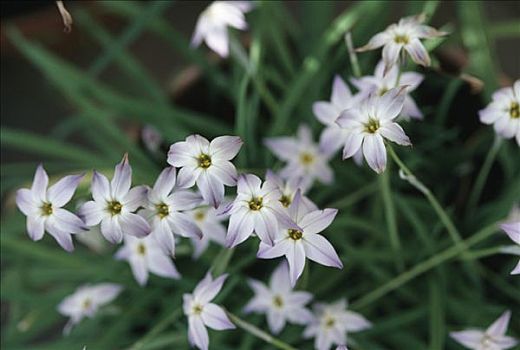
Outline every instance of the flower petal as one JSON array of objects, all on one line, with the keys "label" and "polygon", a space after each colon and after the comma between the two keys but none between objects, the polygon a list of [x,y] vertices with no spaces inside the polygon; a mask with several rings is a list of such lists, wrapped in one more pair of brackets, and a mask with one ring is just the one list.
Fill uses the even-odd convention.
[{"label": "flower petal", "polygon": [[108,179],[102,174],[94,171],[92,180],[91,189],[92,195],[95,202],[102,203],[111,199],[110,187]]},{"label": "flower petal", "polygon": [[205,304],[201,317],[205,325],[212,329],[219,330],[233,329],[237,327],[230,321],[224,310],[220,306],[210,303],[206,305]]},{"label": "flower petal", "polygon": [[319,146],[321,151],[325,154],[331,155],[338,151],[345,142],[346,135],[342,129],[336,125],[334,126],[330,126],[325,128],[322,132],[320,136]]},{"label": "flower petal", "polygon": [[188,319],[188,334],[190,342],[201,350],[208,350],[209,342],[209,338],[207,330],[205,327],[201,317],[197,316],[190,316]]},{"label": "flower petal", "polygon": [[153,190],[149,192],[150,199],[154,202],[162,200],[168,196],[174,187],[176,182],[176,171],[174,167],[167,167],[161,172],[156,181],[153,187]]},{"label": "flower petal", "polygon": [[128,161],[128,157],[126,153],[122,160],[115,168],[115,172],[111,182],[111,193],[114,199],[119,199],[123,197],[127,194],[129,190],[131,185],[132,169]]},{"label": "flower petal", "polygon": [[274,137],[272,138],[268,138],[264,139],[264,143],[267,148],[277,157],[282,160],[288,161],[292,159],[295,155],[295,154],[299,153],[299,146],[294,137]]},{"label": "flower petal", "polygon": [[130,212],[134,212],[136,210],[140,207],[144,207],[147,202],[147,194],[149,190],[148,186],[141,185],[133,188],[129,190],[125,196],[123,197],[121,201],[126,210]]},{"label": "flower petal", "polygon": [[161,254],[157,251],[146,255],[147,259],[148,267],[149,271],[157,275],[162,277],[175,279],[179,279],[181,276],[169,256]]},{"label": "flower petal", "polygon": [[123,239],[123,234],[118,218],[120,216],[105,216],[101,221],[101,226],[100,228],[101,232],[106,239],[113,244],[119,244]]},{"label": "flower petal", "polygon": [[38,211],[38,206],[37,202],[34,197],[32,191],[26,188],[17,190],[16,195],[16,203],[18,207],[23,214],[27,216],[33,216],[37,215]]},{"label": "flower petal", "polygon": [[229,41],[227,29],[226,27],[213,26],[211,31],[207,33],[205,39],[207,46],[220,56],[224,58],[228,56],[229,52],[229,45],[228,41]]},{"label": "flower petal", "polygon": [[60,228],[55,220],[45,220],[45,228],[55,239],[62,248],[69,252],[73,252],[74,248],[72,240],[70,233],[67,232]]},{"label": "flower petal", "polygon": [[57,207],[61,207],[70,201],[77,187],[84,176],[84,174],[79,175],[72,175],[66,176],[53,185],[48,189],[47,195],[47,199],[51,202],[53,206]]},{"label": "flower petal", "polygon": [[517,222],[513,222],[500,225],[500,228],[506,232],[506,233],[510,238],[512,240],[516,243],[520,245],[520,221],[515,221]]},{"label": "flower petal", "polygon": [[227,161],[222,161],[213,164],[207,171],[214,177],[224,184],[228,186],[235,186],[237,182],[238,175],[235,166],[231,162]]},{"label": "flower petal", "polygon": [[273,241],[275,237],[278,232],[277,218],[271,211],[267,210],[261,210],[255,217],[255,231],[260,239],[267,244],[273,246]]},{"label": "flower petal", "polygon": [[148,269],[145,258],[143,257],[131,256],[128,261],[130,265],[134,277],[140,286],[144,286],[147,283],[149,275]]},{"label": "flower petal", "polygon": [[346,311],[344,317],[342,317],[342,321],[345,325],[345,329],[349,332],[357,332],[365,330],[371,328],[372,324],[364,317],[358,313],[350,311]]},{"label": "flower petal", "polygon": [[339,75],[335,75],[333,85],[331,97],[331,101],[334,105],[339,106],[344,106],[348,105],[352,97],[350,90],[346,84],[343,80]]},{"label": "flower petal", "polygon": [[378,173],[382,173],[386,167],[387,156],[386,151],[382,137],[379,135],[368,135],[364,137],[363,148],[363,153],[366,160],[368,164],[372,169]]},{"label": "flower petal", "polygon": [[405,50],[409,53],[413,61],[418,64],[425,66],[430,66],[431,62],[427,51],[420,41],[420,40],[415,38],[410,41],[410,43],[404,46]]},{"label": "flower petal", "polygon": [[270,309],[267,313],[267,319],[269,328],[272,333],[276,335],[280,333],[285,326],[286,322],[285,314],[275,309]]},{"label": "flower petal", "polygon": [[318,234],[312,234],[304,236],[304,243],[305,253],[308,258],[320,264],[327,266],[339,268],[343,268],[343,265],[338,255],[328,240],[324,237]]},{"label": "flower petal", "polygon": [[335,120],[339,117],[340,111],[331,103],[324,101],[318,101],[313,104],[312,108],[314,114],[319,121],[326,125],[329,125],[335,122]]},{"label": "flower petal", "polygon": [[391,120],[397,117],[401,112],[403,107],[406,94],[406,87],[392,88],[379,98],[376,98],[376,112],[379,119],[387,121]]},{"label": "flower petal", "polygon": [[121,228],[122,232],[137,237],[141,238],[146,236],[150,234],[151,228],[148,222],[144,218],[139,215],[131,213],[126,213],[119,216],[119,221]]},{"label": "flower petal", "polygon": [[382,136],[391,141],[404,146],[410,146],[411,144],[410,140],[400,125],[396,123],[389,123],[381,126],[379,130]]},{"label": "flower petal", "polygon": [[79,217],[72,213],[64,209],[60,208],[54,208],[51,220],[55,220],[58,227],[65,232],[70,233],[78,233],[87,230],[85,223]]},{"label": "flower petal", "polygon": [[291,243],[286,253],[286,257],[289,265],[289,271],[291,286],[294,287],[298,279],[301,275],[303,271],[305,264],[305,252],[303,244],[295,243]]},{"label": "flower petal", "polygon": [[193,293],[196,298],[201,302],[199,303],[205,304],[211,301],[221,291],[222,287],[228,276],[228,274],[224,274],[204,284],[199,284],[195,289]]},{"label": "flower petal", "polygon": [[363,134],[354,132],[349,132],[345,140],[345,144],[343,150],[343,160],[347,159],[351,157],[358,152],[361,147],[363,140]]},{"label": "flower petal", "polygon": [[248,210],[244,208],[244,209],[239,212],[232,214],[229,221],[228,231],[226,239],[226,246],[229,248],[234,247],[239,244],[246,240],[252,233],[254,229],[254,217],[250,214]]},{"label": "flower petal", "polygon": [[79,217],[82,219],[87,226],[93,226],[99,224],[103,218],[106,214],[105,213],[104,208],[99,205],[98,202],[92,201],[88,201],[81,206],[78,212]]},{"label": "flower petal", "polygon": [[154,227],[151,233],[151,235],[157,242],[159,246],[166,255],[171,255],[173,258],[175,255],[175,240],[171,229],[166,219],[161,219],[163,220],[158,220],[154,223]]},{"label": "flower petal", "polygon": [[201,229],[197,226],[193,220],[188,214],[181,212],[170,213],[169,221],[172,226],[173,232],[184,237],[187,237],[199,239],[203,237]]},{"label": "flower petal", "polygon": [[38,241],[38,240],[42,239],[45,230],[44,227],[45,220],[40,216],[28,216],[27,219],[26,226],[29,237],[34,241]]},{"label": "flower petal", "polygon": [[309,213],[304,216],[299,223],[302,228],[306,234],[314,234],[318,233],[322,231],[330,225],[334,219],[338,211],[337,209],[333,209],[327,208],[327,209],[315,211]]},{"label": "flower petal", "polygon": [[197,166],[197,156],[200,154],[197,154],[198,148],[193,147],[193,144],[191,144],[186,141],[180,141],[182,142],[177,142],[171,145],[168,154],[167,162],[171,165],[177,167],[183,167],[188,166],[193,167]]},{"label": "flower petal", "polygon": [[381,32],[372,37],[366,45],[362,47],[356,49],[356,51],[361,52],[375,49],[380,47],[386,44],[389,40],[389,35],[385,32]]},{"label": "flower petal", "polygon": [[177,211],[191,210],[200,205],[203,199],[199,193],[189,190],[176,190],[168,197],[166,202],[173,208]]},{"label": "flower petal", "polygon": [[204,200],[215,208],[218,208],[224,197],[224,186],[222,182],[217,178],[209,172],[205,171],[207,172],[202,172],[197,181],[197,185]]},{"label": "flower petal", "polygon": [[385,64],[385,73],[393,66],[397,63],[401,49],[402,46],[394,43],[393,42],[389,42],[389,43],[385,45],[382,51],[382,57]]},{"label": "flower petal", "polygon": [[31,190],[35,199],[38,199],[42,201],[46,201],[47,200],[46,196],[47,188],[49,180],[48,176],[42,165],[43,164],[39,164],[37,168],[34,176],[32,185]]},{"label": "flower petal", "polygon": [[511,311],[507,309],[504,313],[487,328],[486,333],[494,337],[502,336],[506,333],[510,319],[511,315]]},{"label": "flower petal", "polygon": [[271,259],[279,257],[286,255],[288,250],[293,248],[289,245],[293,244],[288,239],[284,239],[275,243],[273,247],[261,242],[259,246],[259,249],[257,253],[257,257],[261,259]]},{"label": "flower petal", "polygon": [[450,336],[455,340],[466,347],[472,349],[476,349],[480,347],[481,341],[484,336],[484,332],[477,330],[465,330],[467,331],[450,332]]},{"label": "flower petal", "polygon": [[180,188],[189,188],[194,186],[197,180],[202,172],[202,168],[195,166],[185,166],[179,170],[177,177],[177,181],[176,185]]},{"label": "flower petal", "polygon": [[212,159],[219,160],[224,160],[228,161],[232,159],[237,155],[241,148],[243,144],[243,142],[240,137],[236,136],[220,136],[212,140],[209,146],[209,152]]},{"label": "flower petal", "polygon": [[239,194],[256,195],[260,192],[262,181],[258,176],[251,174],[244,174],[239,176],[237,183],[237,191]]}]

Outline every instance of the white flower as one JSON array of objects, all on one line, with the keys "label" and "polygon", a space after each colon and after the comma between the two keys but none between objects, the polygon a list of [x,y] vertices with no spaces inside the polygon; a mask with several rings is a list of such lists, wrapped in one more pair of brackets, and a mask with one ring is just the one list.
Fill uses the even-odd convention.
[{"label": "white flower", "polygon": [[245,241],[254,231],[262,241],[271,246],[275,237],[279,229],[279,222],[283,226],[297,227],[289,218],[279,200],[280,194],[276,185],[269,181],[263,183],[256,175],[249,174],[239,176],[237,187],[237,196],[235,200],[229,204],[226,213],[230,214],[226,243],[227,247],[233,247]]},{"label": "white flower", "polygon": [[311,131],[307,125],[300,125],[296,137],[275,137],[265,139],[265,144],[279,159],[288,162],[280,172],[280,176],[285,179],[296,178],[304,178],[302,186],[306,188],[311,186],[315,179],[317,179],[326,184],[332,183],[334,176],[332,169],[328,163],[332,155],[331,153],[326,153],[313,141]]},{"label": "white flower", "polygon": [[430,66],[430,58],[426,49],[419,39],[433,38],[445,35],[448,33],[438,31],[434,28],[422,24],[426,18],[422,15],[401,18],[398,23],[390,25],[382,32],[377,34],[371,38],[367,45],[357,49],[357,51],[364,51],[376,49],[383,46],[382,57],[387,70],[398,62],[400,52],[404,49],[410,56],[415,63],[425,66]]},{"label": "white flower", "polygon": [[176,188],[176,170],[172,167],[167,167],[161,173],[157,179],[152,189],[148,191],[148,203],[145,210],[140,213],[151,222],[152,229],[152,233],[165,253],[170,255],[175,256],[175,239],[174,234],[190,238],[202,239],[202,233],[200,229],[185,211],[193,209],[201,203],[202,197],[193,191]]},{"label": "white flower", "polygon": [[192,238],[191,241],[194,247],[193,258],[197,258],[201,256],[208,246],[211,241],[225,247],[226,235],[226,227],[221,223],[225,218],[217,214],[216,210],[212,207],[208,206],[203,206],[187,212],[187,213],[203,233],[201,240],[197,238]]},{"label": "white flower", "polygon": [[176,143],[171,145],[168,155],[168,163],[176,167],[181,167],[177,179],[177,185],[182,188],[185,187],[191,187],[196,183],[205,201],[209,203],[216,208],[220,205],[224,196],[224,185],[229,186],[236,186],[237,172],[235,166],[230,162],[238,153],[243,143],[239,137],[229,136],[221,136],[214,139],[210,142],[205,138],[199,135],[190,135],[185,141]]},{"label": "white flower", "polygon": [[98,311],[99,308],[109,303],[117,297],[123,289],[120,285],[111,283],[101,283],[94,285],[84,285],[78,288],[72,295],[68,296],[59,304],[57,308],[60,314],[70,317],[64,329],[64,334],[69,334],[73,326],[77,324],[85,317],[93,318]]},{"label": "white flower", "polygon": [[450,336],[459,343],[469,349],[478,350],[503,350],[515,347],[518,343],[518,341],[512,337],[506,336],[505,333],[506,333],[511,315],[511,311],[507,310],[491,325],[484,331],[477,329],[470,329],[463,331],[455,332],[451,332]]},{"label": "white flower", "polygon": [[120,243],[123,238],[123,233],[139,237],[143,237],[147,235],[151,232],[150,226],[146,220],[133,212],[145,203],[147,189],[143,186],[138,186],[130,189],[131,185],[132,170],[129,164],[126,153],[121,162],[115,168],[115,172],[111,182],[102,174],[94,171],[91,188],[92,195],[94,200],[87,202],[80,207],[79,214],[88,226],[93,226],[101,223],[101,232],[106,239],[112,243]]},{"label": "white flower", "polygon": [[[520,221],[513,221],[515,222],[505,223],[501,225],[500,226],[506,233],[513,242],[520,246]],[[511,272],[511,274],[520,274],[520,259],[516,267]]]},{"label": "white flower", "polygon": [[118,250],[115,257],[119,260],[125,260],[129,263],[136,281],[142,286],[147,283],[149,272],[162,277],[175,279],[179,279],[180,275],[171,259],[159,245],[156,238],[152,235],[143,238],[139,238],[125,234],[124,242],[124,246]]},{"label": "white flower", "polygon": [[298,190],[302,192],[302,198],[303,204],[309,208],[309,210],[318,210],[317,206],[307,197],[303,195],[306,192],[307,188],[303,187],[304,183],[303,178],[298,178],[294,177],[284,181],[281,177],[270,170],[267,170],[266,175],[266,182],[269,182],[275,184],[280,193],[279,200],[285,208],[288,208],[292,202]]},{"label": "white flower", "polygon": [[42,165],[38,165],[31,188],[32,189],[19,189],[16,194],[16,203],[21,212],[27,217],[27,232],[30,238],[35,241],[42,239],[45,231],[52,235],[62,248],[70,252],[74,249],[71,234],[75,234],[86,230],[85,224],[79,217],[64,209],[62,207],[70,201],[83,176],[84,175],[71,175],[63,178],[47,189],[49,180],[48,176]]},{"label": "white flower", "polygon": [[348,132],[337,125],[336,120],[345,109],[349,109],[359,102],[359,97],[352,95],[349,88],[338,74],[334,78],[330,101],[318,101],[313,104],[313,112],[317,119],[327,127],[322,132],[320,138],[320,148],[327,154],[335,153],[345,142]]},{"label": "white flower", "polygon": [[192,294],[183,294],[183,309],[185,314],[188,318],[188,338],[191,345],[197,347],[202,350],[207,350],[209,345],[209,338],[206,326],[213,329],[218,330],[234,329],[236,327],[231,322],[223,309],[219,306],[211,302],[220,291],[227,277],[227,273],[213,280],[209,271],[203,280],[201,280],[194,290]]},{"label": "white flower", "polygon": [[228,26],[238,29],[243,30],[247,29],[247,25],[244,14],[252,9],[252,3],[245,1],[214,1],[202,12],[198,19],[195,31],[192,38],[192,46],[199,46],[203,40],[211,49],[222,57],[227,57],[229,52],[229,47]]},{"label": "white flower", "polygon": [[371,327],[371,323],[358,313],[347,310],[347,302],[344,298],[337,302],[330,304],[323,304],[319,303],[314,306],[315,314],[315,318],[305,329],[303,335],[306,338],[315,337],[315,348],[318,350],[329,350],[332,345],[346,344],[347,332],[357,332],[365,330]]},{"label": "white flower", "polygon": [[384,143],[384,138],[396,143],[407,146],[411,145],[410,140],[401,127],[394,120],[402,110],[406,92],[406,87],[391,89],[382,96],[372,95],[362,102],[359,107],[353,108],[343,111],[336,123],[342,127],[350,131],[345,143],[343,151],[343,159],[349,158],[362,149],[364,157],[371,168],[379,174],[385,170],[387,159],[386,149]]},{"label": "white flower", "polygon": [[289,264],[289,268],[291,285],[294,286],[297,280],[303,272],[306,258],[326,266],[340,268],[344,267],[332,245],[326,238],[318,233],[322,231],[330,225],[334,219],[337,213],[337,209],[327,209],[310,211],[303,203],[300,191],[298,191],[289,209],[289,216],[300,228],[298,229],[283,227],[279,230],[273,246],[261,243],[256,257],[264,259],[273,259],[281,256],[285,256]]},{"label": "white flower", "polygon": [[152,125],[145,125],[141,131],[141,138],[145,146],[149,151],[153,153],[158,152],[160,148],[163,141],[163,138],[159,131]]},{"label": "white flower", "polygon": [[255,293],[253,299],[248,302],[244,309],[247,313],[251,312],[266,313],[269,327],[272,333],[277,334],[284,328],[287,321],[296,324],[302,325],[312,321],[313,317],[312,313],[304,306],[313,299],[312,294],[302,291],[294,291],[288,282],[289,278],[289,274],[288,267],[286,262],[282,262],[274,272],[271,277],[269,287],[262,283],[256,280],[249,280],[248,283]]},{"label": "white flower", "polygon": [[361,98],[366,98],[372,94],[377,94],[382,95],[392,88],[400,86],[406,86],[406,92],[402,112],[401,110],[400,117],[407,120],[411,118],[418,119],[422,119],[423,115],[410,94],[413,91],[420,85],[424,78],[424,75],[414,72],[402,72],[399,77],[399,69],[397,66],[393,66],[385,75],[384,70],[385,66],[383,61],[380,61],[377,65],[373,76],[365,76],[358,79],[352,78],[351,82],[360,90],[358,94]]},{"label": "white flower", "polygon": [[518,145],[520,146],[520,80],[516,80],[513,87],[504,88],[500,89],[493,94],[491,103],[484,109],[479,112],[481,122],[485,124],[493,124],[495,130],[497,134],[506,139],[515,137]]}]

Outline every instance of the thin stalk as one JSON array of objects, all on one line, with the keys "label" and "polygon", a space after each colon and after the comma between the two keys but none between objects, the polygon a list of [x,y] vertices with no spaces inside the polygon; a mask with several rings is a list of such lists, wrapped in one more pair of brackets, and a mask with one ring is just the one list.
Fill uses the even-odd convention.
[{"label": "thin stalk", "polygon": [[475,184],[468,200],[468,204],[466,208],[466,216],[467,218],[471,217],[474,213],[477,204],[479,200],[490,171],[502,143],[502,138],[496,135],[492,146],[489,150],[487,154],[483,164],[480,170],[476,179]]},{"label": "thin stalk", "polygon": [[354,204],[369,196],[372,193],[377,191],[378,187],[374,182],[370,184],[360,188],[354,192],[338,200],[331,203],[326,207],[335,208],[343,208]]},{"label": "thin stalk", "polygon": [[148,332],[141,338],[130,347],[129,350],[139,350],[144,348],[147,343],[155,339],[155,337],[168,327],[172,323],[178,318],[182,315],[182,309],[179,308],[170,313],[160,321]]},{"label": "thin stalk", "polygon": [[353,45],[351,32],[347,32],[345,36],[345,39],[349,55],[349,57],[351,64],[354,76],[358,78],[362,76],[362,74],[358,61],[356,52]]},{"label": "thin stalk", "polygon": [[237,316],[229,312],[226,312],[231,321],[237,326],[242,329],[254,336],[277,348],[284,350],[297,350],[297,349],[286,343],[276,338],[264,331],[255,326],[254,325],[243,320]]},{"label": "thin stalk", "polygon": [[359,309],[364,307],[379,299],[395,289],[397,289],[411,280],[453,258],[465,251],[470,247],[480,242],[497,232],[498,228],[495,223],[477,232],[466,240],[458,243],[433,256],[426,260],[418,264],[411,269],[403,273],[392,279],[380,287],[374,290],[352,304],[352,309]]},{"label": "thin stalk", "polygon": [[503,253],[504,246],[497,246],[495,247],[488,248],[486,249],[478,250],[470,252],[460,259],[465,260],[473,260],[485,258],[494,255]]}]

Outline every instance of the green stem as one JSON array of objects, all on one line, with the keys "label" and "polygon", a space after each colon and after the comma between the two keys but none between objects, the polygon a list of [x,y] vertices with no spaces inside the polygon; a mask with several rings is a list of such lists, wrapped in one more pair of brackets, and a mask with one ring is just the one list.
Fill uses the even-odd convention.
[{"label": "green stem", "polygon": [[498,136],[496,136],[492,146],[489,150],[487,154],[483,164],[479,172],[472,191],[468,200],[468,204],[466,208],[466,216],[467,218],[471,217],[474,213],[477,204],[479,200],[490,171],[502,143],[502,139]]},{"label": "green stem", "polygon": [[155,339],[156,335],[160,334],[166,328],[178,318],[182,315],[182,310],[183,309],[179,308],[170,313],[160,321],[148,332],[141,338],[130,347],[129,350],[136,350],[143,349],[148,342]]},{"label": "green stem", "polygon": [[498,246],[485,249],[470,252],[463,257],[461,258],[464,260],[474,260],[483,258],[488,257],[492,255],[500,254],[502,249],[505,247],[503,246]]},{"label": "green stem", "polygon": [[351,32],[347,32],[346,36],[345,34],[345,39],[349,55],[349,57],[351,64],[354,76],[358,78],[362,76],[362,73],[358,62],[357,55],[354,48],[352,41],[352,37]]},{"label": "green stem", "polygon": [[254,336],[277,348],[284,350],[297,350],[297,349],[286,343],[282,341],[263,331],[254,325],[243,320],[237,316],[229,312],[226,313],[230,319],[235,325],[249,333]]},{"label": "green stem", "polygon": [[374,192],[377,191],[378,187],[374,182],[370,184],[360,188],[354,192],[326,206],[328,207],[333,208],[343,208],[352,205],[365,198]]},{"label": "green stem", "polygon": [[374,290],[352,304],[352,309],[359,309],[364,307],[375,301],[420,275],[466,251],[470,247],[476,244],[497,232],[498,228],[495,223],[479,231],[466,240],[456,244],[420,263],[411,269],[399,275],[378,288]]}]

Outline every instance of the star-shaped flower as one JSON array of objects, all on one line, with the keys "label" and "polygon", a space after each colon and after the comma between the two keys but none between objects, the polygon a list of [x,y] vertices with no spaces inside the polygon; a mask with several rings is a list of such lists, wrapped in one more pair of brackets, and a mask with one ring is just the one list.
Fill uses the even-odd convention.
[{"label": "star-shaped flower", "polygon": [[325,304],[319,303],[314,306],[315,317],[311,323],[305,329],[303,335],[306,338],[315,337],[315,348],[318,350],[329,350],[334,345],[346,344],[347,332],[357,332],[365,330],[371,327],[371,323],[361,315],[355,312],[347,310],[347,303],[346,299],[342,299],[337,302],[330,304]]},{"label": "star-shaped flower", "polygon": [[439,31],[432,27],[422,24],[425,19],[425,15],[419,15],[400,19],[400,21],[387,27],[383,32],[377,34],[371,38],[367,45],[357,49],[357,51],[364,51],[376,49],[383,46],[382,56],[387,71],[396,64],[399,58],[399,54],[404,50],[408,53],[415,63],[425,66],[430,66],[430,58],[426,49],[421,42],[421,39],[427,39],[434,38],[446,35],[447,33]]},{"label": "star-shaped flower", "polygon": [[272,245],[274,238],[277,234],[279,229],[279,225],[297,228],[287,214],[279,199],[281,196],[276,184],[269,181],[263,182],[255,175],[248,174],[240,176],[237,185],[237,196],[233,202],[229,204],[225,212],[230,214],[226,243],[227,247],[233,247],[243,242],[255,232],[263,243],[264,242],[268,245]]},{"label": "star-shaped flower", "polygon": [[393,120],[401,113],[406,93],[406,87],[393,88],[381,96],[375,95],[370,96],[357,107],[343,111],[337,122],[342,128],[348,129],[349,133],[343,151],[343,160],[351,157],[362,148],[364,157],[370,167],[378,173],[383,172],[386,167],[387,157],[384,139],[406,146],[412,145],[409,139],[404,132],[400,125]]},{"label": "star-shaped flower", "polygon": [[169,255],[165,253],[163,248],[160,247],[157,239],[152,234],[143,238],[139,238],[125,234],[124,246],[118,250],[115,257],[119,260],[125,260],[129,263],[136,281],[143,287],[147,282],[150,272],[162,277],[176,279],[181,277]]},{"label": "star-shaped flower", "polygon": [[479,329],[471,329],[455,332],[451,332],[450,336],[459,343],[469,349],[478,350],[502,350],[514,348],[518,343],[518,341],[512,337],[506,336],[508,326],[511,315],[511,311],[507,310],[492,324],[484,331]]},{"label": "star-shaped flower", "polygon": [[287,208],[290,206],[298,190],[302,192],[302,198],[303,204],[307,206],[311,210],[318,210],[317,206],[307,197],[303,195],[306,192],[307,188],[303,187],[305,181],[301,178],[291,178],[285,181],[277,174],[270,170],[267,170],[266,175],[266,181],[275,184],[281,194],[279,200],[284,207]]},{"label": "star-shaped flower", "polygon": [[507,139],[515,137],[518,145],[520,146],[520,80],[517,80],[512,87],[502,88],[495,92],[492,97],[492,102],[484,109],[479,112],[481,122],[485,124],[493,124],[496,133],[502,137]]},{"label": "star-shaped flower", "polygon": [[202,232],[191,217],[185,212],[198,206],[201,202],[202,198],[199,194],[189,190],[176,188],[176,170],[172,167],[167,167],[161,173],[157,179],[152,189],[148,191],[148,203],[142,213],[151,223],[152,227],[152,233],[166,253],[173,256],[175,255],[175,239],[174,234],[190,238],[195,238],[199,240],[202,238]]},{"label": "star-shaped flower", "polygon": [[298,129],[296,137],[274,137],[265,139],[265,145],[281,160],[288,162],[280,172],[280,176],[285,179],[298,178],[303,178],[303,187],[310,187],[316,178],[326,184],[332,183],[334,176],[332,169],[328,163],[332,155],[331,153],[327,153],[318,146],[313,140],[310,128],[306,125],[301,125]]},{"label": "star-shaped flower", "polygon": [[84,175],[70,175],[63,178],[47,189],[49,180],[48,176],[42,165],[38,165],[31,188],[32,189],[19,189],[16,194],[16,203],[21,212],[27,217],[27,232],[30,238],[35,241],[42,239],[45,231],[52,235],[61,247],[69,252],[74,249],[71,235],[85,231],[87,229],[84,223],[79,217],[63,208],[62,207],[70,201],[83,176]]},{"label": "star-shaped flower", "polygon": [[[506,233],[513,242],[520,246],[520,221],[514,221],[509,223],[505,223],[499,226],[506,232]],[[512,274],[520,274],[520,259],[518,263],[511,273]]]},{"label": "star-shaped flower", "polygon": [[112,243],[120,243],[123,239],[123,233],[139,237],[147,236],[151,231],[150,225],[144,218],[134,213],[137,209],[145,204],[147,188],[143,186],[131,187],[132,170],[126,153],[122,160],[115,168],[115,172],[111,182],[102,174],[94,171],[91,188],[92,195],[94,200],[84,203],[79,210],[79,214],[88,226],[94,226],[101,223],[101,232],[106,239]]},{"label": "star-shaped flower", "polygon": [[226,236],[226,228],[222,222],[226,218],[221,215],[217,215],[217,211],[211,206],[205,205],[192,210],[187,213],[203,233],[201,240],[197,238],[192,238],[191,241],[194,247],[193,258],[197,259],[205,252],[210,242],[214,242],[222,246],[225,246]]},{"label": "star-shaped flower", "polygon": [[99,308],[109,303],[117,297],[123,289],[120,285],[111,283],[102,283],[94,285],[84,285],[78,288],[73,294],[68,296],[59,304],[57,308],[60,314],[70,317],[64,329],[64,333],[65,335],[69,334],[72,328],[84,318],[87,317],[92,318],[98,312]]},{"label": "star-shaped flower", "polygon": [[196,183],[205,201],[209,203],[216,208],[220,205],[224,196],[224,185],[229,186],[236,186],[237,172],[235,166],[230,162],[238,153],[243,143],[239,137],[229,136],[221,136],[214,139],[210,142],[205,138],[199,135],[190,135],[185,141],[174,143],[170,148],[168,155],[168,163],[176,167],[180,167],[177,179],[177,185],[182,188],[192,187]]},{"label": "star-shaped flower", "polygon": [[385,75],[384,72],[385,66],[383,61],[380,61],[377,65],[373,76],[364,76],[358,79],[354,78],[350,81],[360,90],[358,94],[360,99],[366,98],[373,94],[383,95],[392,88],[399,86],[406,86],[406,91],[403,108],[399,116],[407,120],[411,118],[418,119],[422,119],[423,115],[417,106],[410,94],[413,91],[420,85],[424,78],[424,75],[414,72],[402,72],[399,76],[399,69],[397,66],[393,66]]},{"label": "star-shaped flower", "polygon": [[249,312],[266,313],[269,327],[272,333],[277,334],[284,328],[287,321],[291,323],[302,325],[312,321],[313,317],[312,313],[304,306],[311,301],[313,297],[311,293],[300,291],[293,291],[289,282],[289,271],[286,262],[282,262],[273,273],[270,280],[269,287],[259,281],[251,279],[247,282],[253,290],[255,295],[251,301],[245,306],[244,311]]},{"label": "star-shaped flower", "polygon": [[211,49],[222,57],[227,57],[229,52],[229,36],[227,26],[242,30],[248,29],[244,14],[251,10],[252,6],[252,2],[242,1],[214,1],[202,12],[198,19],[192,41],[192,46],[199,46],[203,40]]},{"label": "star-shaped flower", "polygon": [[183,294],[183,309],[185,314],[188,318],[188,338],[191,345],[197,347],[202,350],[207,350],[209,345],[209,337],[206,327],[218,330],[232,329],[237,328],[231,322],[223,309],[219,306],[211,302],[220,291],[227,277],[226,274],[214,279],[208,271],[203,280],[201,280],[194,290],[192,294]]},{"label": "star-shaped flower", "polygon": [[318,234],[330,225],[334,219],[337,213],[337,209],[329,209],[309,211],[309,208],[303,204],[301,193],[302,192],[298,191],[289,209],[289,217],[301,228],[297,229],[283,227],[279,230],[273,246],[261,243],[256,257],[264,259],[273,259],[281,256],[285,256],[289,264],[289,268],[291,285],[294,286],[302,273],[305,265],[306,258],[326,266],[340,268],[344,267],[332,245],[324,236]]}]

